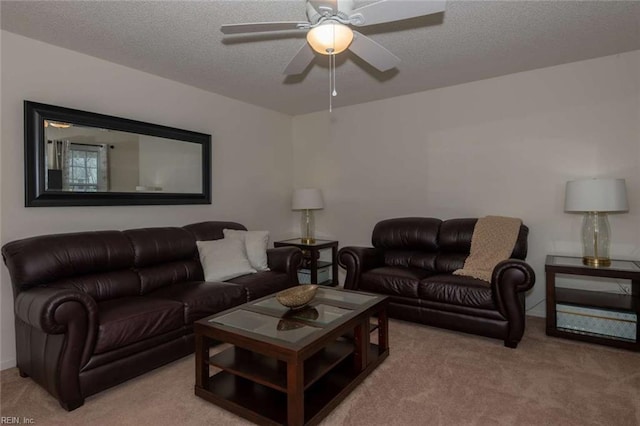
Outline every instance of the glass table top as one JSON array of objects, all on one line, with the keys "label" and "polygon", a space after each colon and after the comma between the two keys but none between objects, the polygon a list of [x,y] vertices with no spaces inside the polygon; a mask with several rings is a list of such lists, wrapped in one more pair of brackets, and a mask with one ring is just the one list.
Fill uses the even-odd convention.
[{"label": "glass table top", "polygon": [[[328,288],[319,288],[311,304],[317,307],[314,302],[318,303],[320,298],[325,300],[343,302],[354,305],[361,305],[370,302],[376,298],[376,296],[340,291]],[[275,312],[283,314],[289,311],[289,309],[278,302],[275,297],[273,297],[251,304],[254,306],[265,308],[275,311]]]},{"label": "glass table top", "polygon": [[550,264],[557,266],[564,266],[579,267],[589,269],[600,269],[624,271],[640,272],[640,264],[637,262],[626,260],[611,260],[611,265],[606,267],[600,266],[599,267],[584,265],[581,257],[561,256],[550,256]]},{"label": "glass table top", "polygon": [[252,306],[256,306],[269,309],[274,311],[280,314],[283,314],[289,311],[289,308],[284,306],[277,301],[275,297],[272,297],[267,299],[253,303]]},{"label": "glass table top", "polygon": [[283,318],[279,318],[250,311],[239,309],[218,317],[208,320],[210,322],[245,330],[259,335],[277,339],[292,343],[296,342],[321,329],[299,322]]},{"label": "glass table top", "polygon": [[366,304],[376,299],[376,296],[372,296],[368,295],[343,291],[334,290],[329,288],[319,288],[316,294],[315,298],[321,298],[325,299],[338,301],[358,305]]},{"label": "glass table top", "polygon": [[253,306],[265,308],[272,310],[278,314],[284,319],[297,319],[325,325],[342,316],[351,313],[353,310],[341,308],[320,303],[311,305],[305,308],[296,310],[291,310],[278,302],[274,296],[265,300],[254,303]]},{"label": "glass table top", "polygon": [[312,306],[302,309],[291,311],[285,314],[284,318],[289,319],[297,319],[325,325],[328,324],[337,319],[352,312],[352,310],[321,304]]},{"label": "glass table top", "polygon": [[339,290],[323,287],[318,289],[315,297],[307,307],[296,310],[292,310],[280,304],[274,296],[251,302],[225,314],[220,315],[208,320],[211,324],[218,324],[250,332],[265,337],[283,340],[289,343],[296,343],[315,332],[332,326],[334,322],[343,318],[346,320],[348,315],[361,309],[365,309],[367,304],[383,299],[383,297]]}]

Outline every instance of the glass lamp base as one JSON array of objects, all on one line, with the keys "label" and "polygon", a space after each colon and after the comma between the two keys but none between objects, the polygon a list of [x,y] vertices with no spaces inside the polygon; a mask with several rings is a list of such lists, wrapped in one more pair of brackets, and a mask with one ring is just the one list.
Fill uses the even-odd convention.
[{"label": "glass lamp base", "polygon": [[311,244],[315,243],[315,237],[314,239],[315,229],[315,222],[313,212],[310,208],[302,211],[301,224],[301,240],[303,244]]},{"label": "glass lamp base", "polygon": [[588,266],[599,267],[607,267],[611,265],[611,260],[608,258],[603,258],[601,257],[597,258],[589,256],[585,256],[584,258],[583,256],[583,264]]},{"label": "glass lamp base", "polygon": [[606,212],[586,212],[584,216],[582,232],[583,248],[583,264],[595,267],[605,267],[611,265],[610,254],[610,229],[608,220],[608,216]]}]

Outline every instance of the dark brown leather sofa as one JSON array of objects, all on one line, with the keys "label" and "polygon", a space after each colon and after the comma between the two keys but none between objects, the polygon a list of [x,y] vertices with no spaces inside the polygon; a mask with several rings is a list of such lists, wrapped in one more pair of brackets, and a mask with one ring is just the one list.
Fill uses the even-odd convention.
[{"label": "dark brown leather sofa", "polygon": [[535,280],[534,270],[524,261],[527,253],[528,228],[522,224],[511,258],[498,264],[493,271],[491,283],[465,276],[452,275],[453,271],[462,268],[470,252],[471,240],[477,219],[455,219],[443,221],[433,218],[398,218],[381,221],[375,227],[372,234],[372,247],[344,247],[339,252],[339,263],[346,271],[345,288],[389,295],[389,316],[400,319],[501,339],[507,347],[516,348],[523,335],[525,326],[525,292],[533,287]]},{"label": "dark brown leather sofa", "polygon": [[297,268],[303,258],[300,250],[292,247],[268,249],[268,262],[270,270],[236,278],[225,282],[204,282],[195,240],[211,240],[223,238],[223,228],[245,230],[244,226],[231,222],[204,222],[179,228],[152,228],[121,231],[104,231],[40,236],[11,242],[2,247],[2,254],[11,276],[14,294],[17,364],[22,377],[29,376],[56,397],[65,409],[72,410],[82,405],[86,397],[191,353],[194,349],[193,322],[209,315],[297,284]]}]

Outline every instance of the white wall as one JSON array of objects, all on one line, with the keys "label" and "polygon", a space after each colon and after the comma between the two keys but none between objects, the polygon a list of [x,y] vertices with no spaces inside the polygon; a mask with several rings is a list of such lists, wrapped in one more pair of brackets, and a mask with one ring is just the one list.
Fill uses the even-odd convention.
[{"label": "white wall", "polygon": [[[606,176],[626,179],[631,212],[610,216],[614,257],[640,259],[640,51],[526,72],[359,105],[293,117],[294,187],[318,187],[324,191],[325,209],[316,213],[316,233],[341,240],[340,245],[369,245],[374,223],[386,218],[408,216],[428,216],[440,218],[475,217],[492,214],[520,217],[530,229],[528,260],[537,273],[537,283],[526,301],[529,309],[545,298],[544,258],[549,253],[580,255],[580,215],[563,213],[564,183],[572,178]],[[544,303],[535,307],[530,313],[544,315]]]},{"label": "white wall", "polygon": [[[154,226],[178,226],[203,220],[234,220],[250,228],[271,230],[272,240],[289,234],[292,217],[290,202],[292,172],[291,117],[247,104],[145,73],[3,31],[1,38],[2,83],[1,104],[2,111],[1,156],[1,213],[0,234],[2,243],[34,235],[87,230],[120,229]],[[212,205],[172,206],[151,206],[24,208],[23,153],[23,100],[30,100],[212,134]],[[15,365],[15,357],[12,292],[6,268],[2,267],[0,287],[1,292],[0,311],[1,329],[0,368],[6,368]]]}]

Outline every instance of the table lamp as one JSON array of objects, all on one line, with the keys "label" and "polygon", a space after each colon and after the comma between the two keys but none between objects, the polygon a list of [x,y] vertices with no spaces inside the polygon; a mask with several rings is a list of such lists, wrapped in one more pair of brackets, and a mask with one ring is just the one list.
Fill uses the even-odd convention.
[{"label": "table lamp", "polygon": [[314,232],[315,223],[314,222],[313,210],[319,209],[323,209],[323,199],[321,190],[314,188],[303,188],[294,190],[292,202],[292,210],[302,210],[301,225],[301,239],[303,244],[311,244],[315,243]]},{"label": "table lamp", "polygon": [[628,204],[624,179],[600,178],[598,179],[581,179],[567,182],[565,194],[565,212],[580,212],[584,213],[582,229],[583,263],[589,266],[610,266],[611,262],[609,255],[610,251],[610,229],[607,214],[611,212],[623,212],[628,211]]}]

